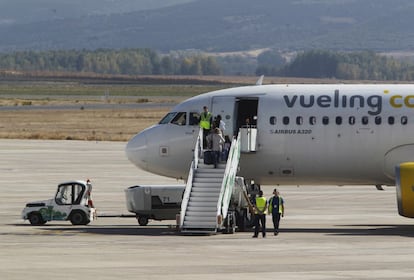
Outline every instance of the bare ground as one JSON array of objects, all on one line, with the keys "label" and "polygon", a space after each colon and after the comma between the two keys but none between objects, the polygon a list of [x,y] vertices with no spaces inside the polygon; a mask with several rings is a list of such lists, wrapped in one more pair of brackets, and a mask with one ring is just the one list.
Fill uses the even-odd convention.
[{"label": "bare ground", "polygon": [[157,123],[167,112],[169,108],[153,108],[149,109],[121,109],[117,110],[109,109],[85,110],[48,110],[0,111],[0,138],[17,139],[49,139],[82,140],[111,141],[126,141],[138,132],[149,126]]}]

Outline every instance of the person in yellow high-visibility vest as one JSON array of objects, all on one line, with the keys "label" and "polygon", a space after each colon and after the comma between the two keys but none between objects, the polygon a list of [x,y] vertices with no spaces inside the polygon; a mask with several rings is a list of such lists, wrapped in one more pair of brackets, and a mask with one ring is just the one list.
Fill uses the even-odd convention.
[{"label": "person in yellow high-visibility vest", "polygon": [[263,192],[261,189],[258,194],[258,197],[256,197],[254,206],[255,214],[254,219],[255,229],[254,233],[253,238],[257,238],[259,233],[260,225],[261,223],[261,229],[263,238],[264,237],[266,237],[266,219],[267,201],[265,197],[263,196]]},{"label": "person in yellow high-visibility vest", "polygon": [[200,116],[199,124],[201,129],[203,129],[203,148],[208,147],[206,146],[207,142],[206,138],[208,134],[209,134],[212,127],[212,118],[213,120],[212,114],[208,111],[208,107],[204,105],[203,110],[203,111]]},{"label": "person in yellow high-visibility vest", "polygon": [[274,228],[274,235],[278,235],[279,231],[279,228],[280,218],[284,216],[284,201],[282,197],[280,195],[277,189],[274,189],[273,194],[274,196],[269,199],[268,208],[270,214],[271,212]]}]

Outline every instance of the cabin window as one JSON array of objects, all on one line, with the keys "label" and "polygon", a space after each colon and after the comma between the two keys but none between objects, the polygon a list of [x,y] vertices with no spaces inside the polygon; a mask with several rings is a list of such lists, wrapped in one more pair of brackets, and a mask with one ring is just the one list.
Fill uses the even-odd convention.
[{"label": "cabin window", "polygon": [[85,188],[84,186],[80,184],[75,183],[73,184],[61,185],[58,187],[58,191],[55,197],[55,200],[57,204],[62,205],[79,204],[81,201]]},{"label": "cabin window", "polygon": [[284,125],[288,125],[290,121],[289,117],[288,116],[284,116],[286,117],[283,117],[283,123]]},{"label": "cabin window", "polygon": [[335,121],[337,125],[341,125],[342,123],[342,117],[338,116],[335,118]]},{"label": "cabin window", "polygon": [[276,125],[276,118],[277,117],[273,116],[271,117],[270,117],[269,121],[271,125]]},{"label": "cabin window", "polygon": [[389,116],[391,117],[388,117],[388,124],[393,125],[395,122],[395,118],[393,116]]},{"label": "cabin window", "polygon": [[369,121],[369,118],[367,116],[363,116],[362,119],[362,123],[363,125],[367,125]]},{"label": "cabin window", "polygon": [[325,125],[328,125],[329,123],[329,117],[328,116],[324,116],[322,119],[322,123]]},{"label": "cabin window", "polygon": [[375,119],[375,123],[376,125],[380,125],[382,122],[382,118],[380,116],[376,116]]},{"label": "cabin window", "polygon": [[402,125],[406,125],[408,122],[408,117],[406,116],[402,116],[401,119],[401,123]]},{"label": "cabin window", "polygon": [[190,116],[189,121],[189,125],[194,126],[199,124],[200,114],[197,112],[190,112],[189,115]]},{"label": "cabin window", "polygon": [[179,112],[173,119],[171,122],[172,124],[179,125],[181,126],[186,125],[186,112]]},{"label": "cabin window", "polygon": [[160,124],[165,124],[170,123],[170,122],[174,117],[177,113],[175,112],[171,112],[169,113],[165,116],[163,117],[159,123]]},{"label": "cabin window", "polygon": [[350,125],[354,125],[355,123],[355,117],[354,116],[350,116],[349,119],[349,123]]},{"label": "cabin window", "polygon": [[312,125],[315,125],[316,123],[316,117],[315,116],[311,116],[309,119],[309,123]]},{"label": "cabin window", "polygon": [[298,125],[302,125],[303,123],[303,117],[299,116],[296,118],[296,124]]}]

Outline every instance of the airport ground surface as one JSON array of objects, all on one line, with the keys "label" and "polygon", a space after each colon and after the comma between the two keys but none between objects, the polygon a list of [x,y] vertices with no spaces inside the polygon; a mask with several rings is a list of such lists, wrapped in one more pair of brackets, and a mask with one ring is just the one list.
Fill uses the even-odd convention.
[{"label": "airport ground surface", "polygon": [[[125,143],[117,142],[51,141],[29,140],[0,140],[0,249],[0,279],[243,279],[414,279],[414,221],[397,216],[394,187],[379,192],[372,186],[353,187],[283,186],[279,188],[286,202],[286,215],[281,224],[281,233],[276,237],[271,234],[271,220],[268,215],[267,224],[269,228],[267,238],[251,239],[252,232],[237,233],[232,235],[219,234],[211,236],[182,236],[173,231],[175,221],[152,222],[146,227],[139,227],[134,218],[101,218],[87,226],[73,226],[68,222],[52,222],[42,227],[33,227],[21,220],[20,213],[26,202],[51,198],[58,183],[69,180],[90,178],[94,185],[93,198],[100,214],[127,214],[124,198],[124,189],[135,184],[176,184],[177,181],[156,176],[137,169],[127,161],[123,151]],[[272,186],[264,186],[265,195],[271,195]]]}]

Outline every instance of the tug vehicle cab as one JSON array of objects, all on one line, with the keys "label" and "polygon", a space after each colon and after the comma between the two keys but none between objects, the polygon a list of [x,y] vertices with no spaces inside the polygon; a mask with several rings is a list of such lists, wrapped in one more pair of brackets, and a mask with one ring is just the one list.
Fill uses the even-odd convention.
[{"label": "tug vehicle cab", "polygon": [[22,218],[29,221],[31,225],[43,225],[47,222],[56,220],[61,221],[69,220],[74,225],[86,225],[96,218],[96,210],[94,207],[91,197],[92,185],[89,179],[86,181],[73,181],[62,183],[58,185],[56,194],[54,198],[46,200],[27,203],[22,212]]}]

